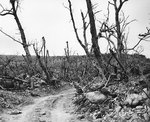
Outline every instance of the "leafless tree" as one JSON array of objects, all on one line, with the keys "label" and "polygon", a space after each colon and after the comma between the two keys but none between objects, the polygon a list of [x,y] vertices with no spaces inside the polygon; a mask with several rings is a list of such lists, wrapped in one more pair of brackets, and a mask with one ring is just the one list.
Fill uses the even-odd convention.
[{"label": "leafless tree", "polygon": [[[115,25],[116,23],[115,27],[116,26],[117,40],[117,50],[119,57],[120,57],[123,50],[124,50],[123,40],[122,36],[123,38],[123,34],[121,29],[120,12],[125,2],[129,1],[127,0],[113,0],[113,3],[110,2],[110,5],[111,3],[114,7],[115,11]],[[118,3],[120,5],[117,5],[117,1]]]},{"label": "leafless tree", "polygon": [[[85,41],[83,42],[87,42],[86,33],[87,27],[90,26],[90,31],[92,39],[91,38],[92,46],[93,47],[91,47],[96,58],[100,68],[99,68],[101,71],[103,75],[105,73],[103,73],[104,71],[103,66],[105,63],[102,58],[101,52],[100,51],[100,47],[97,41],[103,38],[107,40],[108,41],[108,45],[110,49],[112,56],[114,56],[114,57],[118,63],[121,69],[125,72],[125,69],[123,63],[124,62],[123,55],[121,54],[125,54],[125,50],[127,49],[126,44],[128,33],[126,33],[126,27],[132,22],[136,20],[134,20],[128,21],[129,16],[125,17],[124,13],[122,10],[123,5],[129,0],[112,0],[108,1],[108,6],[107,8],[108,12],[106,16],[107,16],[105,21],[101,22],[100,21],[95,19],[96,18],[94,13],[93,10],[93,6],[91,0],[86,0],[87,8],[88,12],[86,16],[85,17],[81,11],[81,14],[83,22],[83,36]],[[68,0],[69,4],[69,8],[74,30],[78,41],[85,51],[87,55],[91,55],[90,54],[86,47],[87,47],[86,43],[83,44],[80,38],[78,33],[73,15],[71,4],[71,2],[72,1]],[[115,23],[110,24],[110,6],[113,6],[115,12],[114,19]],[[96,25],[96,21],[99,21],[100,23],[100,27],[98,32],[97,34]],[[88,24],[85,22],[85,18],[88,14],[89,19],[89,23]],[[115,40],[117,41],[117,45],[115,44]],[[114,50],[115,52],[112,51]]]},{"label": "leafless tree", "polygon": [[[123,71],[124,73],[125,71],[124,65],[126,64],[126,59],[125,59],[127,55],[126,56],[128,50],[127,43],[128,36],[128,32],[126,28],[128,27],[128,25],[134,21],[135,21],[135,19],[130,21],[129,20],[128,21],[129,17],[128,15],[127,18],[122,10],[122,9],[124,5],[128,0],[110,0],[108,1],[107,12],[106,19],[103,21],[101,21],[97,20],[100,22],[100,26],[98,36],[99,40],[100,39],[104,38],[108,43],[108,47],[112,56],[117,62],[117,63]],[[110,7],[113,7],[114,11],[114,23],[110,21],[112,21],[112,19],[110,19],[110,14],[112,14],[110,10]],[[115,42],[116,40],[116,44]]]},{"label": "leafless tree", "polygon": [[106,78],[104,74],[103,67],[104,61],[103,63],[102,56],[100,50],[100,48],[98,42],[98,37],[96,29],[95,19],[94,15],[93,8],[91,1],[92,0],[86,0],[87,7],[88,13],[90,24],[90,31],[92,39],[91,42],[92,40],[92,47],[95,57],[97,60],[99,68],[99,70],[101,73],[102,77],[104,80],[105,82],[106,80]]},{"label": "leafless tree", "polygon": [[[113,45],[113,47],[115,50],[117,54],[117,58],[118,57],[120,61],[121,59],[121,54],[124,52],[125,48],[124,42],[126,38],[125,31],[126,28],[133,20],[129,22],[127,22],[128,18],[129,17],[125,17],[124,12],[123,14],[122,9],[123,5],[129,0],[110,0],[112,1],[108,1],[108,9],[107,7],[108,13],[106,19],[106,21],[102,22],[101,23],[101,27],[99,33],[99,37],[105,38],[108,41],[109,45]],[[110,20],[109,16],[110,12],[109,7],[110,9],[110,5],[112,5],[114,7],[115,13],[114,17],[115,23],[111,25],[107,24],[109,23],[109,18]],[[115,46],[114,41],[115,38],[117,41],[117,46]],[[122,13],[122,17],[121,15]]]},{"label": "leafless tree", "polygon": [[[46,41],[44,37],[42,37],[42,42],[43,42],[41,47],[39,51],[37,45],[34,44],[33,46],[36,56],[37,59],[41,68],[44,73],[46,77],[46,82],[48,83],[52,83],[50,82],[52,78],[52,73],[48,68],[47,64],[49,56],[49,53],[47,49],[46,51]],[[42,55],[41,57],[41,53],[43,53],[43,56]],[[42,56],[43,57],[43,61],[42,58]]]},{"label": "leafless tree", "polygon": [[72,5],[70,0],[68,0],[69,6],[69,8],[68,8],[70,12],[71,19],[73,26],[76,37],[80,45],[81,45],[85,52],[88,57],[90,56],[90,53],[88,49],[88,44],[86,36],[87,36],[86,33],[89,23],[88,25],[85,21],[86,17],[81,10],[81,14],[83,23],[83,33],[84,41],[81,40],[79,36],[75,21],[72,10]]},{"label": "leafless tree", "polygon": [[122,51],[127,50],[135,50],[135,48],[139,45],[141,41],[148,39],[150,36],[150,29],[148,28],[147,27],[147,32],[143,34],[139,34],[139,42],[138,40],[137,44],[133,45],[135,46],[131,48],[130,49],[126,47],[125,49],[125,42],[124,44],[125,38],[125,32],[124,34],[126,27],[132,22],[136,20],[133,20],[129,22],[127,22],[127,20],[129,16],[125,18],[123,11],[122,14],[123,12],[123,16],[121,19],[120,14],[121,10],[123,6],[128,0],[113,0],[113,2],[109,2],[109,4],[113,5],[115,10],[115,24],[116,22],[115,26],[116,30],[115,28],[117,35],[117,52],[120,58]]},{"label": "leafless tree", "polygon": [[[106,78],[104,74],[103,67],[104,62],[103,62],[101,54],[99,45],[98,44],[98,37],[96,29],[95,20],[93,9],[93,7],[91,1],[92,0],[86,0],[87,7],[87,11],[88,11],[86,15],[85,16],[81,10],[81,14],[83,25],[83,35],[84,41],[81,40],[78,33],[76,25],[73,14],[71,1],[69,0],[68,0],[69,6],[69,8],[71,19],[73,26],[76,37],[80,45],[81,45],[85,52],[88,57],[90,58],[91,54],[91,52],[89,50],[88,45],[86,32],[88,27],[90,26],[90,31],[92,39],[91,38],[92,47],[91,47],[95,56],[97,63],[94,62],[94,64],[97,68],[104,81],[106,81]],[[85,20],[88,15],[89,19],[89,21],[88,24]],[[98,66],[97,64],[98,62]]]},{"label": "leafless tree", "polygon": [[139,39],[137,43],[131,48],[127,48],[127,50],[130,50],[128,51],[133,50],[137,52],[135,48],[137,48],[142,41],[150,41],[150,28],[147,27],[146,30],[146,32],[141,34],[139,34]]},{"label": "leafless tree", "polygon": [[19,41],[13,38],[13,37],[1,30],[0,30],[1,32],[15,41],[20,43],[20,45],[21,43],[23,47],[26,54],[27,61],[29,61],[26,63],[30,64],[32,63],[32,59],[28,46],[29,48],[29,44],[27,42],[26,37],[24,31],[24,30],[18,16],[17,11],[19,7],[20,3],[20,0],[10,0],[11,7],[10,9],[4,8],[4,7],[1,3],[0,6],[2,9],[2,11],[0,11],[0,16],[4,16],[9,15],[13,16],[17,24],[18,28],[20,32],[22,42]]}]

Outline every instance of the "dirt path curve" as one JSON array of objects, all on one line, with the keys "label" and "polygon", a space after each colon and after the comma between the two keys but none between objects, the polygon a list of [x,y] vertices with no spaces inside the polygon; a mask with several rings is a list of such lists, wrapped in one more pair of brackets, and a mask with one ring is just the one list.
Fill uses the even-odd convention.
[{"label": "dirt path curve", "polygon": [[34,104],[26,106],[21,110],[21,114],[15,115],[5,114],[4,113],[2,121],[1,119],[0,122],[88,122],[84,120],[78,120],[75,114],[73,114],[73,110],[74,108],[72,102],[72,98],[75,92],[73,89],[68,89],[70,90],[66,90],[57,95],[52,95],[35,99],[34,102]]}]

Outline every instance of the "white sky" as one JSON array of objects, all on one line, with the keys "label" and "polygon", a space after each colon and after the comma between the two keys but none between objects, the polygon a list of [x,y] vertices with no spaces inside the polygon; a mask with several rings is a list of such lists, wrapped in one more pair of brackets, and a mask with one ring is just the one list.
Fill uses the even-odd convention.
[{"label": "white sky", "polygon": [[[70,15],[68,10],[64,6],[68,6],[67,0],[22,0],[21,7],[18,13],[20,19],[22,23],[28,42],[40,42],[43,35],[45,37],[47,45],[50,55],[64,55],[64,49],[66,45],[66,41],[68,41],[71,49],[72,54],[84,54],[84,51],[78,43],[76,39],[70,19]],[[124,7],[125,14],[130,15],[129,20],[136,19],[138,20],[130,25],[130,32],[128,42],[129,46],[133,46],[138,41],[137,37],[139,33],[144,32],[146,27],[149,26],[150,28],[150,0],[129,0]],[[21,45],[15,42],[9,38],[4,35],[0,33],[0,42],[1,40],[0,49],[0,54],[24,54],[24,51]],[[3,30],[17,39],[19,39],[18,30],[14,18],[8,15],[4,17],[0,17],[0,26]],[[85,0],[72,0],[72,6],[74,10],[75,19],[77,23],[78,28],[81,30],[82,25],[82,21],[80,15],[80,9],[86,10]],[[103,10],[97,15],[101,20],[104,19],[104,15],[106,11],[107,5],[107,0],[92,0],[93,4],[98,2],[98,6],[97,10]],[[144,48],[143,54],[150,57],[150,42],[142,42],[141,44]],[[107,44],[106,42],[100,42],[101,46],[101,51],[105,53]],[[4,0],[0,0],[3,5],[9,7],[9,4]],[[34,54],[32,49],[30,48],[32,54]]]}]

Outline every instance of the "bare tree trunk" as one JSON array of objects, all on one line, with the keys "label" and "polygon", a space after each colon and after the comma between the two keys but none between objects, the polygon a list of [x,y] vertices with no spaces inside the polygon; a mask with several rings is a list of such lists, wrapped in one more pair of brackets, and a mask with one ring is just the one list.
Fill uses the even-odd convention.
[{"label": "bare tree trunk", "polygon": [[25,34],[23,28],[19,19],[17,15],[17,12],[15,6],[15,1],[13,2],[11,2],[13,11],[14,18],[16,22],[19,29],[21,35],[22,43],[24,50],[25,51],[28,63],[31,64],[32,62],[32,58],[28,48],[28,44],[27,43]]},{"label": "bare tree trunk", "polygon": [[41,57],[38,53],[38,52],[35,47],[36,46],[33,46],[36,56],[38,60],[40,66],[44,72],[46,76],[46,82],[49,83],[50,82],[52,77],[52,73],[49,72],[48,69],[43,63],[41,59]]},{"label": "bare tree trunk", "polygon": [[101,74],[104,80],[106,80],[103,70],[103,63],[101,54],[100,49],[98,43],[98,38],[96,28],[94,16],[92,5],[91,0],[86,0],[88,12],[90,23],[90,30],[92,38],[92,47],[94,52],[95,58],[96,58],[99,65],[99,69],[101,70]]},{"label": "bare tree trunk", "polygon": [[0,3],[0,6],[2,10],[0,12],[0,16],[11,15],[13,16],[16,22],[21,35],[21,38],[22,42],[19,41],[15,39],[1,30],[1,32],[15,41],[21,44],[22,44],[23,47],[26,54],[27,62],[29,66],[30,64],[30,70],[31,68],[32,58],[28,48],[29,45],[27,43],[25,34],[22,26],[17,14],[18,6],[19,8],[19,2],[21,1],[17,0],[10,0],[11,8],[12,9],[5,9]]},{"label": "bare tree trunk", "polygon": [[80,45],[81,45],[85,52],[88,57],[90,57],[90,54],[88,50],[88,46],[86,38],[86,31],[87,27],[86,23],[84,19],[85,19],[83,14],[81,11],[81,15],[83,20],[83,26],[84,34],[84,38],[85,44],[83,44],[81,40],[77,31],[77,30],[74,18],[72,10],[72,5],[70,0],[68,0],[69,5],[69,9],[72,22],[75,34],[78,41]]},{"label": "bare tree trunk", "polygon": [[124,50],[122,37],[122,33],[120,27],[119,15],[119,11],[116,7],[115,12],[115,19],[116,25],[117,39],[117,52],[119,60],[121,60],[122,55],[121,57],[121,55],[123,50]]},{"label": "bare tree trunk", "polygon": [[96,65],[97,70],[98,68],[99,73],[102,77],[105,82],[106,80],[106,78],[104,74],[103,67],[103,62],[100,50],[98,43],[98,38],[96,28],[95,22],[94,15],[93,11],[92,6],[91,0],[86,0],[88,12],[90,23],[88,24],[87,25],[85,21],[86,15],[85,17],[81,11],[81,13],[83,24],[83,31],[84,45],[82,42],[79,37],[75,23],[74,17],[72,11],[72,7],[71,2],[72,1],[68,0],[69,5],[69,9],[72,22],[75,34],[78,41],[84,50],[86,54],[90,60],[91,62],[91,52],[89,52],[88,47],[88,45],[86,37],[86,31],[88,27],[88,25],[90,25],[90,29],[92,40],[92,48],[94,52],[95,57],[98,63],[98,65]]},{"label": "bare tree trunk", "polygon": [[118,1],[118,6],[117,4],[117,0],[116,0],[113,0],[113,4],[111,3],[114,7],[115,11],[115,22],[116,26],[117,40],[117,52],[119,60],[122,62],[122,52],[124,51],[123,38],[122,39],[123,36],[121,30],[121,21],[119,16],[121,15],[119,15],[122,8],[125,2],[129,1],[127,0],[119,0],[121,1],[118,0],[119,2]]}]

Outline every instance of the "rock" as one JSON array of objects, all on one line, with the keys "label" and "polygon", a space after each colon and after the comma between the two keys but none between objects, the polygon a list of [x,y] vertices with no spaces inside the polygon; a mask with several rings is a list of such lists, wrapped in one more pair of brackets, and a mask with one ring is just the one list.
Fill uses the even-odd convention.
[{"label": "rock", "polygon": [[139,103],[143,100],[143,96],[139,94],[129,94],[126,99],[124,103],[127,105],[131,106],[135,106],[135,107],[139,104],[141,104]]},{"label": "rock", "polygon": [[86,98],[91,102],[94,103],[99,103],[97,102],[101,103],[105,100],[106,100],[107,97],[105,95],[98,91],[94,91],[96,92],[91,92],[85,93]]},{"label": "rock", "polygon": [[101,83],[95,83],[91,85],[89,89],[90,91],[94,91],[99,90],[105,85]]},{"label": "rock", "polygon": [[131,104],[131,105],[135,106],[138,105],[139,101],[139,100],[140,99],[137,98],[133,99],[133,100]]}]

